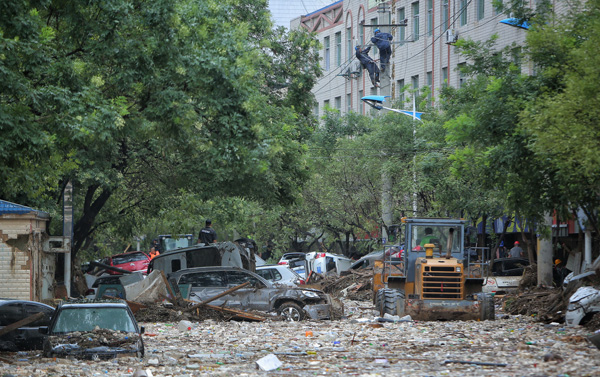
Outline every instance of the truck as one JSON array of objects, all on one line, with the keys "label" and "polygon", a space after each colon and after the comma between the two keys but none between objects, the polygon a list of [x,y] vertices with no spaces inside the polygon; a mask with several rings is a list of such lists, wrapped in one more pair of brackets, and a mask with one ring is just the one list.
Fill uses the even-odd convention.
[{"label": "truck", "polygon": [[374,264],[373,291],[373,299],[376,307],[382,316],[386,314],[403,316],[408,315],[417,320],[495,320],[495,309],[492,294],[481,292],[489,268],[484,256],[490,255],[480,248],[465,248],[465,220],[441,218],[402,218],[404,245],[402,252],[384,252],[383,260],[376,260]]}]

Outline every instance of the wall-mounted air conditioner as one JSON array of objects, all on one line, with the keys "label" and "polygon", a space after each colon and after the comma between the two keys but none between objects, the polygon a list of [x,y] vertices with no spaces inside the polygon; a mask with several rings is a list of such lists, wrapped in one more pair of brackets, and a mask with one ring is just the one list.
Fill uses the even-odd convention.
[{"label": "wall-mounted air conditioner", "polygon": [[451,44],[455,43],[458,39],[458,33],[453,30],[449,29],[447,30],[446,31],[446,44]]}]

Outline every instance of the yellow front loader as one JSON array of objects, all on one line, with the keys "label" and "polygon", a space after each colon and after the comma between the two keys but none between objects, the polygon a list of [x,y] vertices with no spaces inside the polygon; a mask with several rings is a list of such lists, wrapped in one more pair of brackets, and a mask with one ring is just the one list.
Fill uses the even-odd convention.
[{"label": "yellow front loader", "polygon": [[465,248],[464,241],[465,220],[445,219],[427,219],[410,218],[403,219],[404,229],[404,248],[399,252],[392,247],[385,250],[383,260],[375,261],[373,286],[375,304],[382,314],[409,315],[416,320],[495,320],[495,311],[493,297],[489,294],[481,292],[486,272],[485,252],[475,253]]}]

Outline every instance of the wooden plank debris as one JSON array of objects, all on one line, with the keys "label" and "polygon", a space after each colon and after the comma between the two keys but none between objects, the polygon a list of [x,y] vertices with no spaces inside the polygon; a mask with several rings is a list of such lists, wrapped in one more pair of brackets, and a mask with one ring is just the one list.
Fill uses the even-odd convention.
[{"label": "wooden plank debris", "polygon": [[249,285],[251,281],[247,281],[247,282],[231,288],[202,302],[198,303],[197,303],[191,307],[186,309],[187,312],[192,311],[197,308],[201,306],[205,305],[217,299],[232,293],[236,291]]},{"label": "wooden plank debris", "polygon": [[19,321],[6,326],[2,329],[0,329],[0,336],[11,332],[17,329],[26,325],[34,322],[44,317],[44,313],[40,312]]}]

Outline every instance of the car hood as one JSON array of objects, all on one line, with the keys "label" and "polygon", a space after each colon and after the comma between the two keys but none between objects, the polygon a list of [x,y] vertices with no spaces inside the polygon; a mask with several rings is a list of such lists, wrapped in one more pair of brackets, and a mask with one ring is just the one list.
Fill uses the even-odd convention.
[{"label": "car hood", "polygon": [[57,335],[50,335],[47,339],[44,349],[49,352],[54,356],[63,357],[69,356],[87,359],[95,359],[99,358],[104,359],[125,356],[135,355],[140,352],[143,352],[143,345],[141,336],[136,333],[129,333],[125,332],[102,329],[88,332],[74,332]]}]

